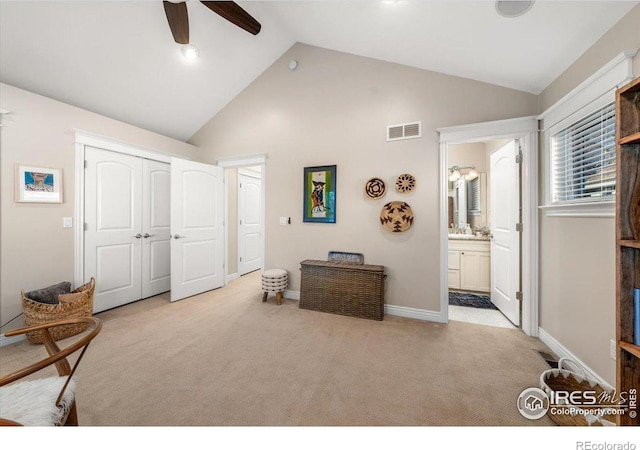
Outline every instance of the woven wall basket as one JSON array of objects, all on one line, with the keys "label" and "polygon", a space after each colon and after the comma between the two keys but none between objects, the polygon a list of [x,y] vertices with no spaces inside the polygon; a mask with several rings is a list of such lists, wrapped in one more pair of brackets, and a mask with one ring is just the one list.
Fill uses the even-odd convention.
[{"label": "woven wall basket", "polygon": [[[588,378],[582,369],[573,361],[562,358],[558,363],[558,369],[551,369],[543,372],[540,379],[541,389],[550,396],[556,391],[565,391],[569,392],[580,391],[595,391],[598,398],[602,393],[606,393],[611,396],[615,396],[615,392]],[[600,415],[584,414],[576,412],[575,414],[563,414],[559,412],[553,413],[553,406],[547,413],[552,420],[557,424],[563,426],[616,426],[616,415],[607,413],[604,407],[605,413]],[[562,406],[572,407],[585,413],[589,407],[568,403]],[[569,370],[566,366],[567,362],[579,369],[577,371]],[[612,409],[617,405],[612,404]]]},{"label": "woven wall basket", "polygon": [[409,229],[412,225],[414,218],[411,207],[405,202],[399,201],[393,201],[386,204],[382,209],[380,215],[380,221],[382,226],[387,230],[393,232],[403,232]]},{"label": "woven wall basket", "polygon": [[379,178],[375,177],[368,180],[365,185],[365,192],[368,197],[372,199],[378,199],[384,197],[386,193],[386,186],[383,180]]},{"label": "woven wall basket", "polygon": [[403,193],[407,193],[411,192],[415,189],[416,185],[416,180],[414,176],[410,174],[403,174],[398,176],[396,180],[395,187],[398,192]]},{"label": "woven wall basket", "polygon": [[[95,286],[95,279],[92,277],[90,281],[71,292],[74,293],[83,293],[79,297],[68,303],[58,304],[45,304],[31,300],[25,296],[24,290],[21,291],[22,299],[24,320],[25,326],[32,326],[70,318],[83,317],[91,317],[93,313],[93,301]],[[89,324],[75,324],[56,327],[50,330],[52,337],[55,341],[76,335],[86,330]],[[27,339],[34,344],[42,344],[43,342],[41,331],[27,333]]]}]

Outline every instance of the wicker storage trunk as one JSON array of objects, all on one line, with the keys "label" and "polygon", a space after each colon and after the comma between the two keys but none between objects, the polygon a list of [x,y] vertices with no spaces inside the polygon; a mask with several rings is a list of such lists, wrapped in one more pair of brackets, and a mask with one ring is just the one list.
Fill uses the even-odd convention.
[{"label": "wicker storage trunk", "polygon": [[301,262],[301,287],[299,307],[303,309],[307,309],[362,318],[377,320],[383,320],[384,310],[384,266],[372,265],[360,265],[314,260],[306,260]]},{"label": "wicker storage trunk", "polygon": [[[61,304],[45,304],[34,301],[25,296],[24,290],[22,290],[22,297],[24,320],[26,326],[38,325],[64,319],[80,317],[91,317],[93,313],[93,301],[95,286],[95,280],[93,276],[89,282],[72,291],[72,293],[83,293],[78,298],[69,303]],[[64,339],[78,334],[84,331],[88,326],[88,324],[74,324],[56,327],[51,330],[51,335],[54,340]],[[27,333],[27,339],[34,344],[43,344],[43,339],[40,331]]]}]

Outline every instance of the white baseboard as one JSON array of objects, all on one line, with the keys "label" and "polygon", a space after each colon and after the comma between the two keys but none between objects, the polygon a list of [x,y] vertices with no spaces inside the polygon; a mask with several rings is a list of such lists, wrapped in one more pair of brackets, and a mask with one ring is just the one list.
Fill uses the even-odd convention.
[{"label": "white baseboard", "polygon": [[539,339],[544,343],[560,358],[565,358],[574,361],[582,367],[586,371],[586,375],[606,387],[612,389],[613,387],[580,359],[542,328],[539,328]]},{"label": "white baseboard", "polygon": [[293,300],[300,300],[300,292],[298,291],[289,290],[285,290],[284,295],[285,298]]},{"label": "white baseboard", "polygon": [[237,273],[230,274],[226,276],[225,280],[225,284],[227,284],[236,279],[239,278],[239,274],[236,272]]},{"label": "white baseboard", "polygon": [[25,339],[26,339],[25,335],[21,335],[9,337],[7,337],[3,334],[1,335],[0,336],[0,347],[2,347],[15,343],[19,342]]},{"label": "white baseboard", "polygon": [[438,322],[443,323],[442,317],[440,312],[400,306],[392,305],[385,305],[385,314],[388,315],[409,318],[428,321],[434,322]]},{"label": "white baseboard", "polygon": [[[406,307],[391,305],[385,305],[385,314],[388,315],[409,318],[428,321],[438,322],[442,323],[441,313],[437,312]],[[283,293],[285,298],[300,301],[300,291],[287,290]]]}]

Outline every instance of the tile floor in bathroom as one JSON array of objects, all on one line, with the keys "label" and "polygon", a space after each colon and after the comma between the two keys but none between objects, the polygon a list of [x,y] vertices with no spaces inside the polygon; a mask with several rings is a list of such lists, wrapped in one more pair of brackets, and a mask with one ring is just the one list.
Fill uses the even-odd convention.
[{"label": "tile floor in bathroom", "polygon": [[516,328],[500,311],[496,310],[482,309],[469,307],[449,305],[449,320],[473,323],[490,326],[515,329]]}]

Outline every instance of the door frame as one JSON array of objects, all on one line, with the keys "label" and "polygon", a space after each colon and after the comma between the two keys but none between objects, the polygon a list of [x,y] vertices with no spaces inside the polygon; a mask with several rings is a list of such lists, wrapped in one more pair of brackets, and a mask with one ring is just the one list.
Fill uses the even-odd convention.
[{"label": "door frame", "polygon": [[[266,266],[266,243],[267,239],[266,232],[266,187],[267,155],[263,153],[240,156],[234,156],[222,158],[216,161],[216,165],[225,169],[234,168],[238,169],[251,166],[261,166],[262,183],[261,192],[262,197],[261,218],[263,226],[262,255],[262,271]],[[229,242],[227,222],[228,224],[228,181],[225,176],[224,181],[224,190],[225,206],[224,210],[225,236],[225,286],[229,282],[239,277],[237,268],[235,274],[228,274],[229,268],[227,262]]]},{"label": "door frame", "polygon": [[74,238],[74,285],[78,286],[84,283],[84,203],[85,179],[84,175],[85,163],[85,150],[87,146],[123,154],[140,157],[170,164],[172,156],[188,160],[192,159],[187,157],[165,153],[132,145],[106,137],[75,129],[75,178],[74,193],[75,197],[74,214],[75,225]]},{"label": "door frame", "polygon": [[[238,212],[239,214],[240,186],[239,176],[245,176],[260,180],[261,198],[261,205],[264,200],[263,189],[263,176],[261,172],[260,173],[248,170],[244,166],[237,169],[237,177],[238,186],[237,190],[238,206]],[[237,263],[237,270],[239,277],[241,272],[240,267],[244,263],[240,261],[241,255],[239,250],[240,248],[240,240],[239,223],[237,236],[238,240],[238,251],[236,265]],[[261,210],[261,224],[260,229],[262,241],[260,242],[264,242],[265,232],[264,216]],[[264,247],[261,243],[261,262],[262,260],[261,268],[264,269]]]},{"label": "door frame", "polygon": [[448,299],[447,264],[448,234],[448,184],[448,145],[502,139],[515,139],[520,140],[523,158],[522,163],[522,220],[523,224],[522,241],[522,286],[523,300],[521,306],[522,319],[521,328],[528,336],[538,337],[539,305],[538,294],[538,124],[537,115],[518,118],[436,129],[440,135],[439,169],[440,185],[440,270],[441,322],[448,323]]}]

